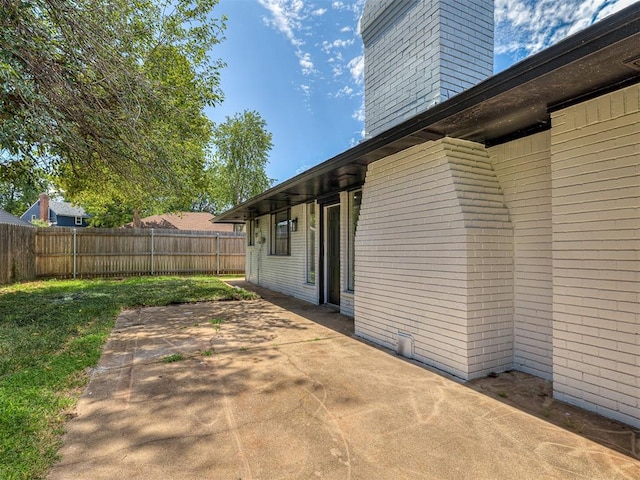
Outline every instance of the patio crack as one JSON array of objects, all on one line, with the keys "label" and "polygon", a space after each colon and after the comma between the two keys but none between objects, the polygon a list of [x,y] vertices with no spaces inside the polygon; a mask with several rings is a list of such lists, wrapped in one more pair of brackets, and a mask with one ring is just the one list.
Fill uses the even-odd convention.
[{"label": "patio crack", "polygon": [[346,460],[342,460],[338,457],[342,456],[337,454],[332,449],[331,454],[347,467],[347,478],[351,479],[352,461],[349,445],[343,432],[337,420],[333,415],[329,408],[326,406],[327,392],[326,388],[324,384],[298,366],[287,352],[283,352],[285,355],[289,364],[297,371],[312,382],[313,385],[318,385],[322,388],[323,394],[321,398],[312,391],[305,387],[301,387],[306,393],[318,403],[318,408],[314,411],[312,415],[320,420],[318,413],[323,410],[330,422],[323,421],[329,428],[335,430],[340,437],[346,453]]},{"label": "patio crack", "polygon": [[[252,480],[253,477],[248,459],[244,449],[238,425],[232,409],[232,404],[229,398],[229,393],[222,374],[218,377],[221,379],[220,383],[224,413],[231,433],[235,443],[241,465],[241,473],[240,478],[247,480]],[[218,369],[217,365],[213,368]]]}]

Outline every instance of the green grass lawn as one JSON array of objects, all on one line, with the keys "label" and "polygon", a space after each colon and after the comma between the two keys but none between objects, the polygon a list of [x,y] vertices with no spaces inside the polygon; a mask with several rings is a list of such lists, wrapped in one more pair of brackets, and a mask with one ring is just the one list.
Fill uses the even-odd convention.
[{"label": "green grass lawn", "polygon": [[96,365],[102,349],[117,316],[123,309],[140,306],[154,306],[201,301],[253,298],[251,293],[230,287],[217,278],[201,276],[197,277],[142,277],[108,280],[74,280],[34,282],[0,287],[0,479],[33,479],[44,478],[56,457],[56,451],[60,446],[64,423],[72,413],[77,400],[88,380],[87,368]]}]

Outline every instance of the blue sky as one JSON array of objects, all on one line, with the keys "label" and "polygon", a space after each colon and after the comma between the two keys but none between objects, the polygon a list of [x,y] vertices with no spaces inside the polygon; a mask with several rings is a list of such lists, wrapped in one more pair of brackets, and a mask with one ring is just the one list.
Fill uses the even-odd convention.
[{"label": "blue sky", "polygon": [[[225,102],[207,111],[208,116],[216,123],[244,110],[256,110],[266,120],[268,129],[273,135],[274,148],[271,152],[267,173],[279,183],[357,144],[362,138],[364,126],[363,93],[363,49],[358,30],[364,0],[221,0],[214,12],[217,16],[225,13],[229,19],[224,42],[211,53],[225,61],[227,66],[221,73]],[[621,9],[639,0],[495,0],[495,73]]]}]

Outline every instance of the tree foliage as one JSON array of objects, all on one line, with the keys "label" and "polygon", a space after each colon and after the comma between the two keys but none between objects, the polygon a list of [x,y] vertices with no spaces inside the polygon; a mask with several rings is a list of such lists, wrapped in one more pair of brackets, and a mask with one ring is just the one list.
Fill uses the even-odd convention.
[{"label": "tree foliage", "polygon": [[213,212],[218,213],[241,203],[269,188],[275,182],[266,175],[266,166],[268,162],[268,154],[272,147],[272,134],[267,131],[265,120],[256,111],[245,111],[232,117],[226,117],[226,121],[215,128],[213,134],[213,141],[215,149],[213,161],[206,173],[211,194],[209,207]]},{"label": "tree foliage", "polygon": [[15,162],[5,165],[0,164],[0,208],[1,208],[16,216],[21,216],[31,205],[37,201],[40,193],[48,191],[50,187],[50,183],[47,175],[43,170],[24,158],[22,161]]},{"label": "tree foliage", "polygon": [[211,13],[218,0],[167,0],[163,1],[129,0],[0,0],[0,148],[4,153],[0,158],[0,165],[6,168],[26,162],[48,168],[67,199],[79,203],[88,202],[103,208],[114,203],[142,206],[152,202],[166,202],[193,196],[193,191],[202,185],[206,149],[211,137],[212,125],[204,114],[204,107],[220,103],[219,74],[222,62],[210,59],[209,52],[222,38],[225,20],[211,18]]}]

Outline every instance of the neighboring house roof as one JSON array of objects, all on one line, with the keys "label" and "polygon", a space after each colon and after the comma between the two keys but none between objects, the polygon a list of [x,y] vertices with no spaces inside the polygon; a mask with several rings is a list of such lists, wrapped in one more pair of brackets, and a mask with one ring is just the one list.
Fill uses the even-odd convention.
[{"label": "neighboring house roof", "polygon": [[[214,215],[206,212],[179,212],[175,214],[165,214],[149,216],[141,219],[142,228],[175,229],[182,230],[221,232],[233,232],[233,224],[213,224]],[[132,227],[133,223],[128,223],[126,227]]]},{"label": "neighboring house roof", "polygon": [[30,223],[1,209],[0,210],[0,224],[9,224],[25,226],[29,226],[33,227],[34,226]]},{"label": "neighboring house roof", "polygon": [[367,167],[370,163],[416,145],[448,136],[493,145],[550,128],[550,112],[640,81],[640,1],[547,49],[518,63],[510,68],[382,133],[278,185],[217,217],[216,222],[239,222],[340,191],[363,185]]},{"label": "neighboring house roof", "polygon": [[50,210],[54,212],[56,215],[60,216],[75,217],[90,218],[90,215],[87,214],[82,207],[75,206],[67,202],[62,202],[50,200],[49,205]]}]

